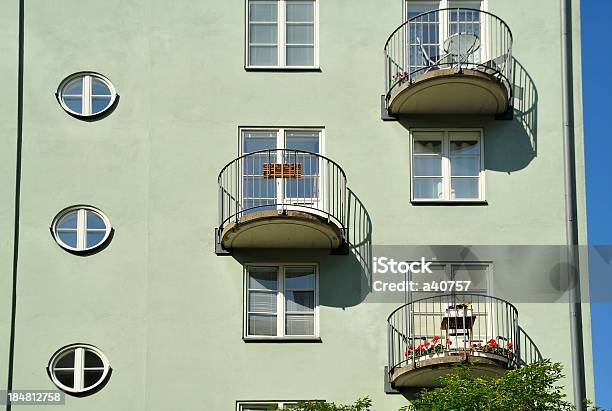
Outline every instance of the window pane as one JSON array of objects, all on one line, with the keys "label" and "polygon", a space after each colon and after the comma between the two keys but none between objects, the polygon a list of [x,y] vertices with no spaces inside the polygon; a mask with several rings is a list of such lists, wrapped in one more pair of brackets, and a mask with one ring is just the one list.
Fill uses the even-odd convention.
[{"label": "window pane", "polygon": [[277,313],[277,292],[249,291],[248,312]]},{"label": "window pane", "polygon": [[85,349],[84,367],[88,368],[103,367],[104,367],[103,361],[102,360],[98,355],[91,351]]},{"label": "window pane", "polygon": [[87,228],[90,229],[106,229],[106,226],[102,218],[96,213],[90,210],[87,210]]},{"label": "window pane", "polygon": [[63,217],[60,221],[57,226],[60,229],[76,229],[77,227],[77,211],[72,211]]},{"label": "window pane", "polygon": [[75,353],[74,351],[70,351],[59,359],[55,364],[55,368],[74,368]]},{"label": "window pane", "polygon": [[250,46],[249,59],[249,64],[255,66],[276,66],[278,61],[277,56],[277,46]]},{"label": "window pane", "polygon": [[310,1],[287,1],[286,6],[286,20],[289,22],[314,22],[314,2]]},{"label": "window pane", "polygon": [[452,269],[455,281],[471,281],[470,288],[470,292],[485,292],[488,290],[487,279],[488,266],[466,265],[461,265],[457,266],[452,266]]},{"label": "window pane", "polygon": [[438,199],[442,198],[442,178],[414,178],[414,199]]},{"label": "window pane", "polygon": [[82,114],[82,98],[80,97],[64,97],[63,100],[66,106],[75,113]]},{"label": "window pane", "polygon": [[92,78],[92,95],[102,95],[109,96],[111,95],[111,91],[107,85],[102,81],[98,79],[94,78]]},{"label": "window pane", "polygon": [[248,153],[261,150],[272,149],[276,149],[276,132],[268,131],[249,131],[243,133],[243,153]]},{"label": "window pane", "polygon": [[277,335],[276,326],[277,317],[275,316],[256,314],[248,314],[248,334],[251,335],[274,336]]},{"label": "window pane", "polygon": [[55,375],[58,381],[65,386],[70,388],[74,388],[74,370],[55,370]]},{"label": "window pane", "polygon": [[257,289],[278,291],[277,277],[277,273],[276,269],[270,268],[250,268],[249,271],[249,278],[248,289]]},{"label": "window pane", "polygon": [[248,405],[243,405],[240,407],[240,411],[269,411],[273,405],[258,405],[250,404]]},{"label": "window pane", "polygon": [[313,46],[287,46],[286,51],[287,66],[314,66],[314,50]]},{"label": "window pane", "polygon": [[451,197],[454,199],[479,199],[479,182],[478,178],[471,178],[451,178]]},{"label": "window pane", "polygon": [[450,147],[451,155],[463,155],[467,154],[478,155],[480,154],[480,149],[478,141],[461,141],[455,140],[450,142]]},{"label": "window pane", "polygon": [[102,370],[84,370],[84,373],[83,388],[87,388],[91,386],[96,384],[102,378],[104,371]]},{"label": "window pane", "polygon": [[319,132],[301,131],[287,131],[286,134],[286,148],[290,149],[294,149],[306,151],[315,153],[319,153]]},{"label": "window pane", "polygon": [[59,231],[58,234],[60,241],[61,241],[66,245],[75,248],[77,247],[77,235],[76,231],[72,232],[68,231]]},{"label": "window pane", "polygon": [[314,268],[308,267],[303,268],[295,267],[289,267],[285,269],[285,289],[302,289],[311,290],[315,288],[315,277]]},{"label": "window pane", "polygon": [[314,28],[312,24],[290,24],[292,25],[287,25],[286,38],[287,43],[292,44],[314,44]]},{"label": "window pane", "polygon": [[92,97],[92,103],[91,101],[92,106],[91,108],[92,114],[96,114],[101,112],[104,111],[110,104],[111,98],[110,96],[108,97]]},{"label": "window pane", "polygon": [[313,312],[315,304],[314,299],[314,291],[286,291],[286,312]]},{"label": "window pane", "polygon": [[83,78],[79,78],[70,82],[63,90],[63,94],[66,95],[82,95],[83,89]]},{"label": "window pane", "polygon": [[442,176],[442,158],[439,156],[430,156],[416,155],[414,158],[414,176]]},{"label": "window pane", "polygon": [[442,146],[442,141],[433,141],[419,140],[421,141],[414,140],[414,153],[421,154],[441,154]]},{"label": "window pane", "polygon": [[451,176],[478,176],[480,171],[480,158],[477,156],[463,156],[459,157],[451,157]]},{"label": "window pane", "polygon": [[249,6],[249,21],[266,22],[277,22],[277,2],[275,1],[271,2],[269,1],[250,1]]},{"label": "window pane", "polygon": [[251,24],[249,31],[249,39],[251,44],[273,44],[273,45],[277,43],[277,37],[278,33],[276,24]]},{"label": "window pane", "polygon": [[314,335],[314,315],[286,315],[286,335]]},{"label": "window pane", "polygon": [[92,247],[99,245],[103,241],[106,234],[105,232],[101,231],[87,231],[86,234],[86,246],[87,248]]},{"label": "window pane", "polygon": [[276,204],[277,200],[276,193],[276,182],[274,178],[252,177],[243,177],[243,194],[244,200],[260,199],[261,200],[259,205],[268,204]]}]

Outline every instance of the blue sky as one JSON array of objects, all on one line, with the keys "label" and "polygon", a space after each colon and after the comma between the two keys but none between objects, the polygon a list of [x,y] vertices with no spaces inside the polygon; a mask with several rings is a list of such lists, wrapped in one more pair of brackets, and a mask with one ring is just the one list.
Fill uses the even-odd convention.
[{"label": "blue sky", "polygon": [[[594,245],[607,245],[612,247],[612,219],[610,214],[612,198],[612,134],[609,128],[612,107],[607,104],[612,97],[612,88],[610,84],[612,61],[612,30],[608,18],[612,13],[612,1],[581,0],[583,85],[584,95],[585,141],[587,196],[587,209],[589,244]],[[593,349],[595,358],[596,400],[598,405],[607,409],[612,409],[612,352],[610,345],[612,338],[612,304],[592,304]],[[592,290],[597,287],[597,283],[591,283]]]}]

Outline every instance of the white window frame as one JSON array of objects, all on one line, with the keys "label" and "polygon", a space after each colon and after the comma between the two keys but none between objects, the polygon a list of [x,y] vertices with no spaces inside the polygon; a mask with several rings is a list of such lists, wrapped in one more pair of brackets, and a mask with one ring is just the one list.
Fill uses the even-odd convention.
[{"label": "white window frame", "polygon": [[[286,149],[286,134],[289,132],[298,132],[302,131],[319,133],[319,152],[315,154],[321,156],[319,163],[319,198],[312,198],[313,202],[320,205],[320,210],[315,207],[301,207],[299,202],[292,203],[290,198],[284,198],[284,181],[280,178],[276,179],[276,185],[277,195],[279,199],[279,210],[286,209],[311,213],[326,216],[323,210],[327,210],[327,203],[330,199],[325,196],[327,176],[325,174],[326,169],[323,166],[321,157],[324,157],[325,127],[239,127],[239,156],[244,155],[244,134],[251,131],[276,133],[276,150]],[[243,204],[242,191],[240,189],[240,204]]]},{"label": "white window frame", "polygon": [[[93,72],[79,72],[71,75],[64,79],[60,84],[56,93],[59,103],[66,112],[78,117],[94,117],[99,116],[106,112],[114,105],[117,95],[115,88],[111,81],[101,74]],[[91,105],[92,97],[97,96],[92,94],[92,79],[94,78],[104,83],[110,89],[110,103],[101,111],[93,114]],[[69,108],[64,99],[65,95],[65,89],[71,82],[78,78],[82,78],[82,94],[80,95],[82,100],[82,113],[76,112]]]},{"label": "white window frame", "polygon": [[297,405],[298,401],[240,401],[237,402],[236,411],[242,411],[246,409],[245,407],[252,406],[275,406],[280,409],[284,409],[288,406],[293,406]]},{"label": "white window frame", "polygon": [[319,63],[319,0],[314,0],[314,30],[313,65],[309,66],[288,66],[286,63],[286,0],[270,0],[271,2],[275,1],[278,3],[277,14],[277,65],[259,66],[250,64],[250,58],[249,54],[250,50],[249,21],[249,4],[251,0],[245,0],[245,68],[250,69],[275,70],[317,70],[320,68]]},{"label": "white window frame", "polygon": [[[492,261],[434,261],[430,266],[437,267],[443,267],[446,274],[446,278],[445,281],[456,281],[454,270],[458,268],[471,267],[486,268],[486,290],[478,289],[473,289],[471,284],[467,291],[457,291],[455,290],[441,293],[448,294],[460,294],[464,293],[471,294],[480,294],[493,297],[494,293],[493,285],[494,265]],[[407,297],[407,301],[414,301],[413,293],[421,294],[420,298],[427,294],[426,292],[418,291],[409,291]],[[407,281],[417,281],[422,278],[420,274],[419,277],[415,278],[413,273],[409,272],[407,275]],[[432,292],[432,296],[437,294]]]},{"label": "white window frame", "polygon": [[[101,385],[105,381],[109,374],[110,370],[110,364],[107,358],[101,350],[94,346],[86,344],[74,344],[63,347],[55,353],[49,361],[48,370],[49,376],[54,384],[63,391],[76,394],[92,391]],[[102,370],[103,374],[96,383],[88,387],[83,387],[84,379],[84,369],[93,370]],[[69,387],[60,382],[57,378],[55,372],[58,370],[74,370],[74,387]],[[103,363],[103,367],[85,367],[85,351],[90,351],[97,355]],[[74,351],[75,357],[74,364],[74,368],[61,368],[55,367],[58,361],[71,351]]]},{"label": "white window frame", "polygon": [[[485,187],[484,148],[484,130],[481,128],[415,128],[410,130],[410,195],[412,203],[482,203],[486,202]],[[479,132],[480,160],[480,170],[478,175],[479,183],[479,198],[466,199],[462,198],[458,199],[451,199],[451,176],[450,151],[450,143],[454,138],[449,137],[449,132]],[[415,136],[414,134],[420,132],[435,132],[442,133],[442,176],[443,194],[442,198],[436,199],[427,199],[415,198],[414,193],[415,178],[414,173],[414,144]],[[417,140],[440,140],[436,135],[429,137],[418,137]]]},{"label": "white window frame", "polygon": [[[104,213],[95,207],[83,205],[78,205],[65,208],[57,214],[52,223],[51,230],[53,236],[58,245],[67,250],[75,252],[86,252],[97,248],[106,243],[112,231],[112,227],[109,219]],[[76,211],[77,213],[77,224],[76,228],[77,242],[77,246],[73,247],[63,242],[59,235],[59,231],[64,231],[57,226],[65,216]],[[103,221],[105,225],[105,229],[87,229],[87,211],[91,211],[98,215]],[[104,231],[104,235],[102,240],[94,246],[87,247],[87,231]]]},{"label": "white window frame", "polygon": [[[319,267],[318,263],[307,262],[299,263],[282,263],[277,262],[273,263],[251,263],[245,264],[243,272],[243,340],[320,340],[319,317]],[[285,335],[285,305],[286,301],[285,294],[285,267],[304,267],[313,267],[315,272],[314,305],[314,335]],[[277,269],[277,282],[278,286],[276,312],[277,320],[277,336],[251,335],[248,334],[248,289],[249,268],[263,267],[273,267]]]}]

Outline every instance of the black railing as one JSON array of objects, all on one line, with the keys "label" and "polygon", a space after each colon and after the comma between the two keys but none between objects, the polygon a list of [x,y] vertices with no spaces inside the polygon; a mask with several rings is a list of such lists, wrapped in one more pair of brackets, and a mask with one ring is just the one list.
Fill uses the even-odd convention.
[{"label": "black railing", "polygon": [[219,197],[219,234],[225,225],[231,222],[240,223],[241,218],[251,213],[259,211],[275,211],[282,213],[292,210],[303,211],[326,218],[344,230],[346,226],[346,201],[347,194],[345,173],[337,163],[319,154],[293,149],[268,149],[242,155],[225,166],[218,175]]},{"label": "black railing", "polygon": [[474,356],[486,356],[497,360],[509,368],[520,366],[520,329],[518,323],[518,312],[513,305],[499,298],[478,294],[463,293],[432,296],[416,300],[398,308],[388,317],[388,359],[390,376],[397,369],[408,365],[417,366],[424,360],[437,356],[451,355]]},{"label": "black railing", "polygon": [[400,86],[406,82],[413,82],[421,75],[433,70],[454,68],[480,71],[496,79],[505,86],[510,100],[512,95],[511,81],[512,77],[512,34],[507,24],[495,15],[480,10],[464,8],[449,8],[427,12],[414,17],[399,26],[389,37],[384,47],[386,86],[386,101],[388,106],[391,94]]}]

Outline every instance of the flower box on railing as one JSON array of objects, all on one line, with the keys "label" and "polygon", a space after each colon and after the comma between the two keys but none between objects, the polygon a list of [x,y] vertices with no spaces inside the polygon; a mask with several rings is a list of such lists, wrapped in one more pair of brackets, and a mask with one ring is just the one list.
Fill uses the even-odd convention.
[{"label": "flower box on railing", "polygon": [[301,178],[302,174],[302,163],[285,163],[281,164],[277,163],[263,163],[263,178]]}]

